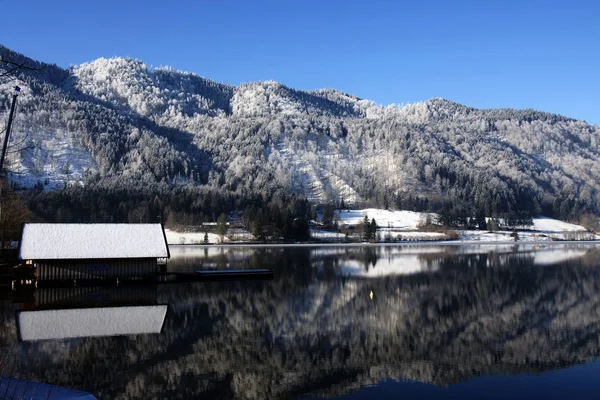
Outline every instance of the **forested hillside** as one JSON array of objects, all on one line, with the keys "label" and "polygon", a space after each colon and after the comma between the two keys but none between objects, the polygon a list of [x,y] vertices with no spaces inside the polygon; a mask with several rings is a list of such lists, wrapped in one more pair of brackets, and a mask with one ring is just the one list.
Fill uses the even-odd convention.
[{"label": "forested hillside", "polygon": [[[462,215],[545,214],[564,219],[576,219],[585,212],[598,212],[600,199],[600,128],[582,121],[537,111],[504,109],[480,110],[442,99],[432,99],[421,103],[386,107],[334,90],[300,91],[272,81],[248,83],[235,87],[169,68],[151,68],[140,61],[122,58],[100,59],[64,70],[56,66],[42,64],[0,47],[1,56],[22,59],[33,65],[46,67],[41,71],[20,71],[15,78],[0,83],[0,115],[4,121],[11,98],[11,87],[17,84],[23,88],[11,141],[17,150],[11,154],[9,169],[15,186],[74,192],[72,199],[87,191],[144,193],[140,201],[151,203],[159,193],[180,190],[243,199],[259,198],[265,203],[285,195],[309,199],[313,204],[334,203],[373,205],[381,207],[441,211]],[[169,195],[161,196],[160,214],[168,212]],[[40,194],[49,207],[60,194]],[[234,201],[222,212],[249,205]],[[141,217],[143,221],[156,218],[154,209]],[[114,203],[98,219],[117,218],[109,212]],[[210,207],[200,211],[208,217],[218,212]],[[184,209],[191,204],[174,206]]]}]

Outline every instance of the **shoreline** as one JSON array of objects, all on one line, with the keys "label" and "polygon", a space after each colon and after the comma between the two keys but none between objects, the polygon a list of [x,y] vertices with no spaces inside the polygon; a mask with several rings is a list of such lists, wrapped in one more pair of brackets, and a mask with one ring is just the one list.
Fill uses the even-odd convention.
[{"label": "shoreline", "polygon": [[485,241],[475,240],[463,241],[459,240],[453,241],[417,241],[405,242],[375,243],[361,242],[345,243],[333,242],[327,243],[321,242],[309,243],[311,242],[291,243],[242,243],[202,244],[168,244],[169,247],[196,248],[219,247],[243,247],[247,248],[260,247],[339,247],[397,247],[420,246],[453,246],[470,245],[493,246],[499,245],[503,246],[512,245],[545,245],[552,246],[569,244],[567,245],[600,245],[600,240],[575,241]]}]

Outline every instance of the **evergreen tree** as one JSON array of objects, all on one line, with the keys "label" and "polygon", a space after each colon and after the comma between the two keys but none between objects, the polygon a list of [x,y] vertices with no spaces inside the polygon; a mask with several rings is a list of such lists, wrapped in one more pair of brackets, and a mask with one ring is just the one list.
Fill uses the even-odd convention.
[{"label": "evergreen tree", "polygon": [[487,225],[486,221],[485,214],[482,208],[478,208],[476,216],[476,221],[477,229],[481,230],[485,230],[487,229]]},{"label": "evergreen tree", "polygon": [[326,204],[323,211],[322,220],[323,225],[330,230],[333,226],[334,214],[334,209],[333,205],[329,204]]},{"label": "evergreen tree", "polygon": [[363,233],[363,240],[366,241],[370,241],[371,239],[371,227],[368,215],[365,215],[363,219],[362,225]]},{"label": "evergreen tree", "polygon": [[369,240],[373,241],[374,240],[376,239],[377,228],[378,228],[377,224],[374,218],[371,221],[370,225],[369,223],[369,229],[370,233],[369,234]]}]

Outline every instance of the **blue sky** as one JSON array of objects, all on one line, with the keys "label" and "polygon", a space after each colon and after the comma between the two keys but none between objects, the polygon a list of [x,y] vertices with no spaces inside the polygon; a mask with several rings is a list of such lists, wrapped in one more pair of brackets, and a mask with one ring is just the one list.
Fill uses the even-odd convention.
[{"label": "blue sky", "polygon": [[413,102],[439,96],[478,108],[506,107],[531,108],[558,113],[600,124],[600,1],[507,0],[501,1],[422,0],[418,1],[334,0],[283,0],[275,1],[245,0],[145,1],[127,0],[78,1],[74,0],[0,0],[0,43],[31,57],[65,67],[102,57],[127,56],[140,59],[151,65],[168,65],[222,82],[237,84],[241,82],[272,79],[298,89],[334,88],[384,104]]}]

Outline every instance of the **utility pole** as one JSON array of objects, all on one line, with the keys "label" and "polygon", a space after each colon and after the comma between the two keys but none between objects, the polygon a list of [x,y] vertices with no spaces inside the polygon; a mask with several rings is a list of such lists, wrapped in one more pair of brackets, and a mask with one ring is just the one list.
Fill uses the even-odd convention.
[{"label": "utility pole", "polygon": [[20,91],[20,87],[15,86],[15,93],[13,96],[8,122],[4,139],[2,151],[0,159],[0,175],[2,174],[7,146],[10,133],[16,105],[17,98]]}]

